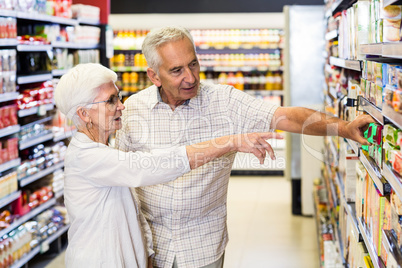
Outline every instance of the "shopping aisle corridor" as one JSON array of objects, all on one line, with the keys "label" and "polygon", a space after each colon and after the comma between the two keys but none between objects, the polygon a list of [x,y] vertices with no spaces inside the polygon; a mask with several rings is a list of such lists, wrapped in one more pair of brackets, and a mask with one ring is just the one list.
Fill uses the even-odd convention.
[{"label": "shopping aisle corridor", "polygon": [[[291,216],[291,193],[290,182],[280,177],[245,177],[235,176],[230,178],[228,198],[228,224],[230,240],[226,251],[224,268],[314,268],[319,267],[315,220],[311,217]],[[60,254],[45,268],[64,268],[64,254]]]},{"label": "shopping aisle corridor", "polygon": [[291,187],[290,182],[283,178],[263,177],[240,177],[236,176],[230,178],[228,198],[228,217],[229,243],[226,251],[224,268],[310,268],[319,267],[318,246],[315,221],[313,217],[291,216]]}]

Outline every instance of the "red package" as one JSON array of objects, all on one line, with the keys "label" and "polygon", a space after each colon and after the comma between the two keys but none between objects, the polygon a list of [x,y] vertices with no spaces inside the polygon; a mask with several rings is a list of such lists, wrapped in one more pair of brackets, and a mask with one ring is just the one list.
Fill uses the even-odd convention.
[{"label": "red package", "polygon": [[12,125],[16,125],[18,124],[17,109],[17,105],[11,105],[9,109],[10,115],[10,124]]},{"label": "red package", "polygon": [[3,163],[8,162],[10,160],[9,157],[8,150],[9,149],[5,148],[1,150],[1,152]]},{"label": "red package", "polygon": [[11,122],[10,121],[10,113],[9,106],[5,106],[4,108],[3,106],[3,127],[7,127],[10,126]]},{"label": "red package", "polygon": [[3,111],[3,107],[0,107],[0,129],[4,128],[4,123],[3,122],[4,118]]},{"label": "red package", "polygon": [[395,153],[395,158],[393,164],[392,162],[393,168],[394,170],[401,175],[402,175],[402,156],[401,151],[400,153],[399,151]]}]

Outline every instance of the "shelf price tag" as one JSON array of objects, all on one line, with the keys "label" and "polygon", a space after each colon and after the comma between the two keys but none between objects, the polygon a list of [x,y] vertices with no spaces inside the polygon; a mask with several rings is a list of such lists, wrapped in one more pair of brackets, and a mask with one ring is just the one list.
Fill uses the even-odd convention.
[{"label": "shelf price tag", "polygon": [[46,115],[46,106],[44,105],[42,105],[38,107],[38,111],[37,114],[38,116],[42,116]]}]

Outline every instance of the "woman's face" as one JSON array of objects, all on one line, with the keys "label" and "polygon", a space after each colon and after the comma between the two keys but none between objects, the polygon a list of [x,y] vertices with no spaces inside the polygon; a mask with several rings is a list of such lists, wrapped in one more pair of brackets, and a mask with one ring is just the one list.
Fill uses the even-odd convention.
[{"label": "woman's face", "polygon": [[118,93],[118,89],[112,81],[111,82],[101,85],[98,96],[95,99],[91,109],[87,110],[91,119],[93,127],[98,129],[99,133],[105,133],[109,135],[122,127],[121,118],[122,112],[125,108],[119,98]]}]

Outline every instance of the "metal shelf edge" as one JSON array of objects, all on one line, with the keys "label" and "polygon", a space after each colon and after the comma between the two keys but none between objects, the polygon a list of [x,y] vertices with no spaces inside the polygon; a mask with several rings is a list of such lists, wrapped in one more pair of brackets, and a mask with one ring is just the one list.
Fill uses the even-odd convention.
[{"label": "metal shelf edge", "polygon": [[37,246],[29,252],[24,255],[16,262],[12,265],[11,264],[11,268],[18,268],[23,266],[24,265],[40,252],[40,248],[41,247]]},{"label": "metal shelf edge", "polygon": [[15,159],[14,159],[2,164],[0,164],[0,173],[15,167],[19,165],[20,165],[21,161],[21,159],[19,158]]},{"label": "metal shelf edge", "polygon": [[58,169],[62,168],[64,165],[64,161],[60,163],[58,163],[50,167],[32,175],[21,179],[20,180],[19,178],[20,186],[23,187],[29,184],[46,176],[52,173]]},{"label": "metal shelf edge", "polygon": [[37,144],[48,141],[49,140],[53,139],[54,136],[53,133],[47,133],[49,134],[42,135],[34,138],[28,141],[21,142],[19,145],[19,149],[22,150],[23,150]]},{"label": "metal shelf edge", "polygon": [[0,208],[1,208],[9,204],[15,200],[21,195],[21,191],[17,191],[13,193],[12,193],[7,196],[2,198],[1,200],[0,198]]},{"label": "metal shelf edge", "polygon": [[379,177],[380,174],[377,174],[377,173],[374,169],[371,163],[367,157],[364,152],[362,152],[359,157],[360,160],[368,172],[371,178],[378,188],[382,195],[384,195],[384,186]]},{"label": "metal shelf edge", "polygon": [[20,125],[12,125],[14,126],[5,127],[7,128],[0,129],[0,137],[3,137],[17,133],[20,131]]},{"label": "metal shelf edge", "polygon": [[19,94],[19,92],[8,92],[10,93],[6,93],[0,94],[0,102],[8,102],[6,101],[16,100],[18,98]]},{"label": "metal shelf edge", "polygon": [[374,250],[373,246],[369,238],[365,228],[361,221],[361,219],[358,219],[358,223],[360,231],[360,233],[361,233],[367,249],[369,253],[370,257],[375,268],[380,268],[380,266],[378,262],[378,257]]},{"label": "metal shelf edge", "polygon": [[24,215],[13,223],[7,228],[0,231],[0,237],[1,237],[27,221],[28,220],[34,217],[45,210],[52,206],[56,204],[56,200],[57,199],[53,198],[48,201]]},{"label": "metal shelf edge", "polygon": [[358,96],[358,100],[359,106],[360,107],[365,111],[371,115],[376,121],[383,125],[384,125],[384,119],[382,113],[382,111],[373,104],[368,101],[368,100],[361,96]]},{"label": "metal shelf edge", "polygon": [[385,178],[391,185],[393,190],[395,191],[401,201],[402,199],[402,184],[400,180],[394,173],[388,165],[384,163],[383,165],[382,174]]},{"label": "metal shelf edge", "polygon": [[53,77],[51,73],[47,74],[31,75],[25,76],[21,76],[17,77],[17,83],[20,84],[26,84],[51,80]]}]

